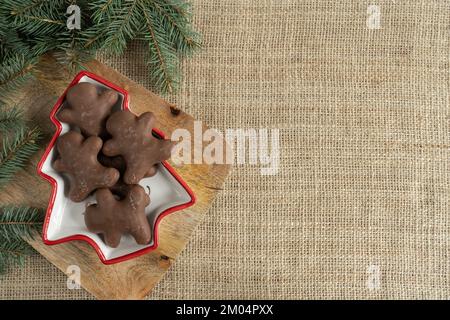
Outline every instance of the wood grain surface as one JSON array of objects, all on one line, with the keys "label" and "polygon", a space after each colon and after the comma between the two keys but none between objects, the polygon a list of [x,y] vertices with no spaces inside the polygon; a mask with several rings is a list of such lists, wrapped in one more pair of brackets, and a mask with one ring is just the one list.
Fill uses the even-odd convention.
[{"label": "wood grain surface", "polygon": [[[40,235],[29,243],[47,259],[65,273],[69,265],[78,265],[81,270],[81,285],[98,299],[142,299],[148,294],[165,273],[188,242],[190,236],[210,206],[211,202],[222,185],[230,169],[229,165],[212,165],[200,164],[175,166],[177,171],[192,189],[198,200],[193,207],[173,213],[163,219],[159,227],[160,239],[160,246],[150,253],[128,261],[108,266],[101,263],[94,249],[86,243],[79,241],[50,246],[43,245]],[[0,204],[24,204],[43,208],[47,207],[51,189],[50,184],[36,174],[36,166],[55,129],[49,118],[50,111],[56,101],[73,78],[59,66],[55,62],[51,57],[46,56],[41,61],[36,72],[36,79],[28,83],[10,98],[23,108],[27,118],[41,128],[45,136],[42,142],[42,148],[33,158],[29,166],[16,175],[15,179],[0,192]],[[193,138],[194,118],[181,111],[177,116],[171,110],[171,104],[112,69],[95,60],[86,65],[87,69],[126,89],[130,95],[130,109],[139,114],[146,111],[152,111],[158,119],[157,128],[161,130],[169,137],[175,128],[184,128],[190,131]]]}]

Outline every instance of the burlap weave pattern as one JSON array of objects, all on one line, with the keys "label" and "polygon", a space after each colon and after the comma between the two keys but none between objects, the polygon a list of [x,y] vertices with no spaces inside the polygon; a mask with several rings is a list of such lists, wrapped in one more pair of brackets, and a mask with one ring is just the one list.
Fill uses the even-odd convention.
[{"label": "burlap weave pattern", "polygon": [[[279,174],[272,176],[261,176],[259,166],[236,166],[203,223],[198,227],[185,251],[151,294],[149,298],[278,298],[282,299],[337,298],[450,298],[450,127],[450,56],[450,6],[447,0],[348,0],[336,1],[314,0],[230,0],[224,1],[194,0],[195,24],[203,35],[204,50],[184,64],[184,79],[181,91],[170,99],[187,112],[214,128],[279,128],[281,132],[281,157]],[[84,290],[67,290],[65,276],[43,258],[36,255],[23,268],[12,272],[0,279],[0,298],[91,298]],[[137,45],[124,58],[105,61],[132,79],[148,86],[141,57],[143,48]],[[381,15],[381,29],[371,30],[366,24],[369,4],[379,5]],[[368,285],[375,269],[379,278],[378,287]]]}]

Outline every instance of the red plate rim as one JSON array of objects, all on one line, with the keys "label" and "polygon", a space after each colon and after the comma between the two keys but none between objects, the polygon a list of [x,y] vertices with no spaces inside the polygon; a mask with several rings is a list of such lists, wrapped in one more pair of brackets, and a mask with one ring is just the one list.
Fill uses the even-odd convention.
[{"label": "red plate rim", "polygon": [[[85,235],[77,234],[55,240],[49,240],[47,237],[47,232],[55,200],[57,183],[54,178],[42,172],[42,167],[61,132],[62,126],[55,116],[59,108],[62,104],[69,88],[78,83],[82,77],[86,76],[124,95],[123,109],[132,112],[129,108],[129,96],[127,91],[120,87],[97,75],[87,71],[81,71],[75,77],[57,101],[51,111],[50,116],[51,121],[56,126],[56,131],[37,166],[37,173],[51,184],[52,190],[49,201],[43,226],[42,237],[43,242],[47,245],[54,245],[71,241],[84,241],[90,244],[96,251],[103,264],[113,264],[128,260],[142,255],[156,249],[159,244],[158,229],[160,221],[166,216],[173,212],[181,210],[191,206],[196,202],[196,198],[192,190],[167,161],[162,162],[163,165],[175,179],[179,182],[189,195],[191,199],[189,202],[171,207],[161,212],[155,222],[153,233],[154,237],[153,245],[125,255],[111,259],[107,259],[95,241],[90,237]],[[151,130],[161,138],[165,138],[164,132],[154,128]]]}]

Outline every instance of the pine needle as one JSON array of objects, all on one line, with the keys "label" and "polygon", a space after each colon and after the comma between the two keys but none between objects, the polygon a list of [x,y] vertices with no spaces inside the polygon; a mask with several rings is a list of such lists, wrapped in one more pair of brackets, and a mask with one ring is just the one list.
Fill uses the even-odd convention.
[{"label": "pine needle", "polygon": [[185,56],[191,56],[201,46],[200,39],[200,35],[191,28],[191,5],[185,1],[175,0],[170,1],[162,0],[152,0],[153,5],[160,16],[160,23],[170,41],[171,41],[173,46],[180,55]]},{"label": "pine needle", "polygon": [[[29,52],[29,46],[23,40],[19,35],[16,30],[4,26],[2,29],[0,26],[0,61],[4,61],[6,59],[10,58],[16,54],[18,54],[22,56],[26,56]],[[0,19],[2,18],[0,15]]]},{"label": "pine needle", "polygon": [[[23,84],[40,56],[51,51],[60,63],[71,71],[78,70],[100,50],[109,55],[121,55],[132,40],[144,40],[148,47],[146,59],[153,88],[163,93],[170,93],[176,90],[180,81],[180,59],[192,55],[200,46],[200,35],[192,28],[191,17],[191,5],[185,0],[51,0],[3,0],[0,9],[0,98]],[[66,25],[67,13],[67,6],[74,3],[81,8],[81,22],[82,30],[69,30]]]},{"label": "pine needle", "polygon": [[66,26],[64,15],[67,5],[66,0],[53,0],[49,1],[45,0],[5,0],[2,4],[3,10],[8,11],[10,16],[13,20],[14,25],[18,28],[18,30],[25,33],[29,36],[38,36],[58,33],[62,31]]},{"label": "pine needle", "polygon": [[164,35],[164,31],[158,21],[158,16],[154,10],[150,9],[145,6],[141,6],[145,21],[146,33],[144,37],[148,42],[148,49],[147,64],[149,67],[149,75],[156,87],[160,89],[164,93],[171,93],[178,88],[179,81],[178,66],[179,62],[175,51],[168,40]]},{"label": "pine needle", "polygon": [[102,23],[112,18],[117,10],[123,6],[123,0],[116,1],[118,0],[94,0],[96,1],[91,1],[90,6],[91,10],[93,11],[92,15],[92,19],[94,24],[98,24]]},{"label": "pine needle", "polygon": [[42,222],[44,217],[43,210],[29,207],[17,207],[8,206],[0,208],[0,237],[3,237],[7,241],[12,242],[24,238],[32,238],[33,235],[33,231],[39,231],[42,226]]},{"label": "pine needle", "polygon": [[29,130],[26,128],[20,128],[13,137],[3,136],[2,149],[0,156],[0,187],[7,183],[12,178],[14,174],[25,166],[28,160],[39,148],[38,143],[41,136],[40,131],[36,128]]},{"label": "pine needle", "polygon": [[11,242],[0,236],[0,274],[2,274],[7,270],[8,266],[15,265],[13,264],[23,265],[25,258],[29,255],[34,252],[31,246],[22,239],[20,239]]},{"label": "pine needle", "polygon": [[26,1],[22,1],[18,0],[20,1],[16,1],[16,8],[12,10],[11,11],[11,15],[16,16],[20,16],[25,14],[35,8],[41,5],[46,1],[48,0],[40,0]]},{"label": "pine needle", "polygon": [[14,107],[15,108],[5,109],[0,109],[0,133],[4,134],[11,131],[16,130],[19,128],[23,127],[24,123],[22,116],[22,113],[18,108]]},{"label": "pine needle", "polygon": [[14,54],[8,58],[3,61],[0,65],[0,99],[6,98],[10,92],[18,88],[26,82],[31,76],[31,71],[34,66],[37,62],[37,59],[32,58],[28,60],[24,55],[18,54]]},{"label": "pine needle", "polygon": [[67,35],[63,35],[58,39],[58,43],[56,46],[57,50],[53,51],[53,55],[57,60],[58,62],[66,67],[69,71],[73,73],[78,71],[84,68],[83,63],[92,59],[93,57],[93,52],[87,49],[83,49],[83,44],[80,38],[78,30],[73,30]]},{"label": "pine needle", "polygon": [[123,6],[112,18],[107,25],[105,31],[105,37],[102,49],[107,53],[119,55],[123,53],[129,40],[133,39],[140,25],[138,10],[138,6],[139,1],[127,1]]}]

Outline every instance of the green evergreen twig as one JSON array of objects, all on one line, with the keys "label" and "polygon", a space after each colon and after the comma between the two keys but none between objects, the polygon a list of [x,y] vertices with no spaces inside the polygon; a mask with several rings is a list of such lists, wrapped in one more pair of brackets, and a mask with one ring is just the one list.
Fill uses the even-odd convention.
[{"label": "green evergreen twig", "polygon": [[24,126],[24,122],[22,117],[22,113],[18,108],[14,107],[9,109],[0,108],[0,133],[6,134],[11,131],[16,130],[23,127]]},{"label": "green evergreen twig", "polygon": [[39,209],[27,207],[19,207],[8,206],[0,208],[0,237],[3,237],[6,241],[10,242],[23,239],[24,238],[31,238],[34,231],[39,231],[42,226],[42,222],[44,217],[43,211]]},{"label": "green evergreen twig", "polygon": [[37,59],[33,58],[27,58],[21,54],[15,54],[3,60],[0,64],[0,99],[2,100],[9,95],[10,92],[18,88],[26,82],[31,76],[31,71],[34,66],[37,62]]},{"label": "green evergreen twig", "polygon": [[175,51],[166,37],[164,37],[164,31],[158,21],[158,17],[155,11],[142,6],[142,10],[145,20],[145,25],[147,33],[144,34],[144,39],[148,40],[148,48],[147,63],[149,67],[149,76],[153,81],[154,85],[164,92],[172,93],[177,87],[179,83],[179,75],[177,71],[179,61]]},{"label": "green evergreen twig", "polygon": [[[13,78],[10,86],[8,74],[12,71],[24,76],[35,65],[27,60],[37,58],[43,54],[52,51],[59,62],[66,66],[71,70],[77,70],[99,50],[110,55],[121,55],[132,40],[141,40],[146,42],[148,50],[146,56],[149,74],[154,89],[167,93],[175,91],[180,81],[179,63],[181,58],[189,56],[200,47],[200,36],[191,26],[191,6],[186,0],[88,0],[5,0],[0,9],[0,63],[5,63],[6,59],[12,58],[6,65],[6,75],[0,75],[0,84],[3,80],[4,85],[16,88],[18,83]],[[66,25],[67,16],[66,12],[68,5],[76,3],[81,8],[82,30],[69,30]]]},{"label": "green evergreen twig", "polygon": [[7,183],[17,171],[24,167],[29,158],[38,150],[38,142],[41,136],[40,131],[36,128],[29,130],[26,128],[19,128],[16,132],[13,137],[10,137],[5,135],[2,140],[2,149],[0,155],[0,187]]},{"label": "green evergreen twig", "polygon": [[2,274],[6,271],[8,266],[16,264],[23,265],[25,258],[33,252],[32,247],[22,239],[10,242],[3,238],[4,237],[0,237],[0,274]]}]

